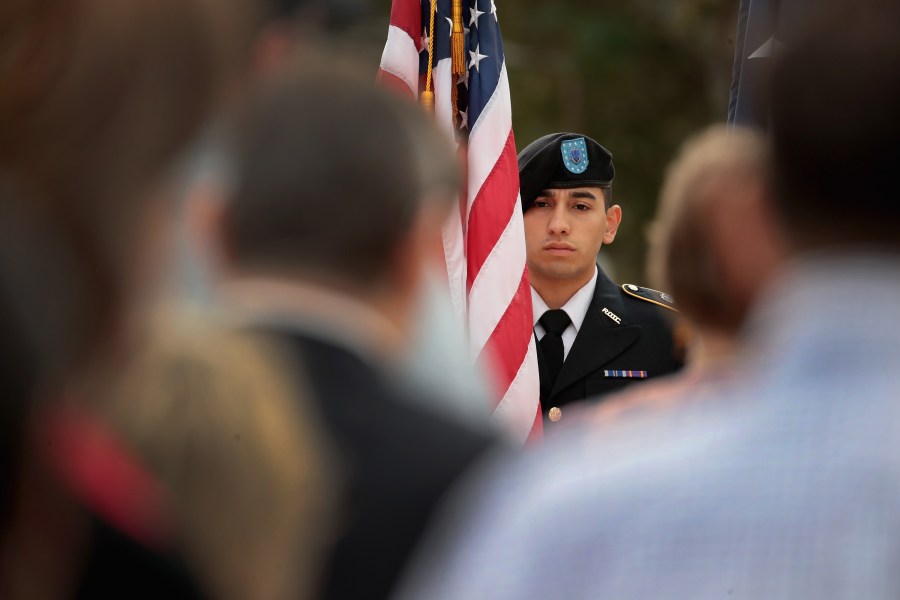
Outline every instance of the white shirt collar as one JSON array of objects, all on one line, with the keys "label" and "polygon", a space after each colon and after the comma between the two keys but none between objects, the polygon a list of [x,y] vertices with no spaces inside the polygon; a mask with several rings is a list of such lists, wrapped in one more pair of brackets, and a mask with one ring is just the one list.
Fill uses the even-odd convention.
[{"label": "white shirt collar", "polygon": [[[568,315],[574,328],[576,333],[580,330],[594,295],[594,292],[598,278],[598,270],[595,266],[595,270],[592,279],[575,293],[562,308]],[[549,308],[534,288],[531,288],[532,301],[533,305],[533,322],[535,326],[539,326],[538,322],[540,318]]]}]

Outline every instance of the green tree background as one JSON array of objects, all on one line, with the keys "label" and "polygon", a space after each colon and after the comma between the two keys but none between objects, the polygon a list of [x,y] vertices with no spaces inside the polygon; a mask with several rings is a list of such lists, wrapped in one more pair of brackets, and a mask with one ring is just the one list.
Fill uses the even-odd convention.
[{"label": "green tree background", "polygon": [[[519,150],[536,137],[555,131],[574,131],[587,134],[612,150],[616,166],[615,201],[623,206],[624,218],[616,242],[600,253],[620,282],[647,283],[644,274],[647,225],[653,216],[664,171],[680,145],[693,131],[726,118],[738,4],[738,0],[496,0],[505,46],[513,107],[513,124]],[[365,20],[355,27],[353,33],[359,58],[377,68],[388,25],[391,0],[378,0]]]}]

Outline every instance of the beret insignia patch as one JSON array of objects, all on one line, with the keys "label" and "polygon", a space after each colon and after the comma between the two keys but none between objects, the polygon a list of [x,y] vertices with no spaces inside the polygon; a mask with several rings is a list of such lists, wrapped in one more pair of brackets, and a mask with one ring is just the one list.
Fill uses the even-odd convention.
[{"label": "beret insignia patch", "polygon": [[589,164],[587,149],[585,138],[581,137],[575,139],[562,141],[561,146],[561,152],[564,165],[568,171],[574,174],[581,174],[585,172]]}]

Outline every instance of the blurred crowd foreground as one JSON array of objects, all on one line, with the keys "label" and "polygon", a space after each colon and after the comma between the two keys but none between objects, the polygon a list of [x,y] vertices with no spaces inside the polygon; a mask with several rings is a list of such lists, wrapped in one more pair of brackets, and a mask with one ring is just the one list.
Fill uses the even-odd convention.
[{"label": "blurred crowd foreground", "polygon": [[[408,355],[421,338],[440,252],[440,230],[454,203],[461,176],[452,148],[419,107],[376,89],[372,73],[359,74],[333,60],[320,70],[300,66],[326,60],[315,46],[328,19],[327,3],[167,1],[55,3],[25,0],[0,7],[0,78],[19,83],[0,97],[0,325],[2,352],[2,453],[0,457],[0,596],[5,598],[128,597],[230,598],[388,597],[441,497],[463,470],[494,443],[491,429],[427,407],[440,393],[423,391]],[[205,304],[170,309],[172,263],[206,260]],[[198,194],[197,181],[209,182],[210,163],[222,169]],[[201,215],[185,234],[183,212]],[[184,234],[191,238],[189,251],[178,250]]]},{"label": "blurred crowd foreground", "polygon": [[[900,263],[895,169],[900,162],[900,7],[872,0],[821,12],[776,61],[770,87],[770,132],[709,130],[687,144],[669,171],[653,236],[650,272],[678,298],[694,333],[687,371],[607,399],[550,442],[523,453],[505,453],[493,432],[436,407],[467,402],[425,387],[409,373],[409,346],[436,328],[422,313],[441,254],[440,234],[462,178],[452,148],[419,108],[390,96],[359,75],[328,65],[312,46],[321,4],[198,0],[82,1],[15,0],[0,7],[0,82],[0,135],[0,598],[138,597],[207,598],[721,598],[890,598],[900,593],[896,548],[898,390]],[[188,232],[214,273],[203,310],[159,309],[175,254],[179,201],[195,201],[191,169],[214,155],[225,167],[221,185],[206,189],[199,231]]]},{"label": "blurred crowd foreground", "polygon": [[215,326],[156,325],[149,315],[157,297],[173,207],[174,165],[216,114],[231,111],[256,70],[254,50],[279,13],[259,5],[197,1],[59,3],[24,0],[4,3],[0,10],[0,78],[5,82],[0,100],[0,394],[0,529],[0,596],[12,598],[117,597],[295,597],[311,591],[328,494],[315,428],[304,416],[303,397],[264,344],[243,333],[228,333]]}]

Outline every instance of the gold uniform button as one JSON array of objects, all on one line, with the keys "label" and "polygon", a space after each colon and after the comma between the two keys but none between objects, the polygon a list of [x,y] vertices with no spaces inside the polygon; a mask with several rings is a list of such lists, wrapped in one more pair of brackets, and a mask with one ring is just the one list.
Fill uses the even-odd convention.
[{"label": "gold uniform button", "polygon": [[552,407],[548,412],[548,417],[551,422],[557,422],[561,419],[562,415],[562,410],[557,407]]}]

